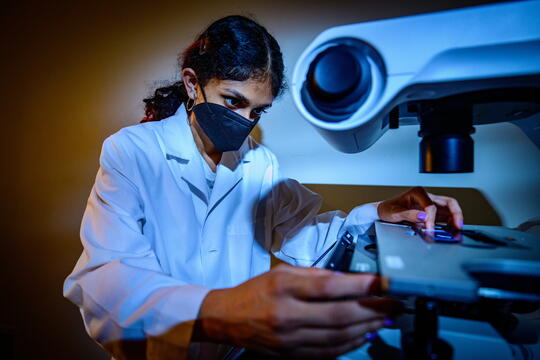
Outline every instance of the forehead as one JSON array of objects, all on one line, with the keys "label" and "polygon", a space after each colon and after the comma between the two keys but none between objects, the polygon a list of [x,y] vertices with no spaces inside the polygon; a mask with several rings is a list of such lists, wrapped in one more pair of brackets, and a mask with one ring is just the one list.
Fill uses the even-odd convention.
[{"label": "forehead", "polygon": [[252,104],[271,104],[273,100],[272,89],[270,79],[262,80],[249,79],[244,81],[227,80],[211,79],[205,88],[212,88],[217,91],[221,91],[225,93],[230,92],[227,90],[233,90],[241,94]]}]

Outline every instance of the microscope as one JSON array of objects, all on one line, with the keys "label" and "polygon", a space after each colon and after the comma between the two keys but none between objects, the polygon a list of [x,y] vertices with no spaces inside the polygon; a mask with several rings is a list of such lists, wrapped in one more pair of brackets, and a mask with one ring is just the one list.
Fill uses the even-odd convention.
[{"label": "microscope", "polygon": [[474,145],[471,136],[477,125],[506,121],[517,125],[540,147],[539,115],[540,109],[540,5],[535,1],[523,1],[475,7],[379,21],[340,26],[323,31],[302,53],[295,67],[291,83],[291,92],[296,106],[303,117],[336,149],[345,153],[356,153],[368,149],[388,130],[402,126],[419,125],[420,147],[420,171],[434,173],[473,172]]},{"label": "microscope", "polygon": [[[471,136],[479,125],[505,121],[520,127],[535,144],[540,148],[540,1],[521,1],[487,5],[413,16],[334,27],[323,32],[304,50],[295,67],[291,87],[294,103],[303,117],[334,147],[343,153],[356,153],[367,149],[389,130],[396,131],[402,126],[419,126],[419,171],[425,173],[462,173],[474,171],[474,143]],[[540,236],[504,227],[468,225],[461,231],[439,226],[429,233],[411,224],[392,224],[377,222],[372,234],[356,234],[351,230],[344,233],[323,261],[325,268],[343,271],[376,273],[387,280],[387,293],[402,300],[406,310],[399,328],[399,338],[390,346],[381,339],[371,345],[370,349],[347,355],[343,359],[373,358],[388,359],[476,359],[488,356],[492,359],[533,359],[532,346],[538,348],[539,327],[528,332],[521,331],[519,313],[528,313],[540,309]]]}]

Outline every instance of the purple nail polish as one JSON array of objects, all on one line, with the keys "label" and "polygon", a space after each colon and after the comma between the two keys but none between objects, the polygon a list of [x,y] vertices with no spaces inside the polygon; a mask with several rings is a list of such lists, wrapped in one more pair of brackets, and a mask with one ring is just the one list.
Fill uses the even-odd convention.
[{"label": "purple nail polish", "polygon": [[463,221],[460,221],[459,224],[460,228],[463,228],[464,224]]},{"label": "purple nail polish", "polygon": [[364,337],[366,340],[371,342],[371,341],[375,340],[378,336],[378,335],[376,331],[368,333],[367,332],[364,336]]},{"label": "purple nail polish", "polygon": [[383,321],[384,328],[385,327],[394,327],[395,325],[395,321],[393,319],[385,318]]},{"label": "purple nail polish", "polygon": [[418,212],[417,219],[421,221],[425,221],[427,217],[427,214],[424,212],[420,212],[419,214]]}]

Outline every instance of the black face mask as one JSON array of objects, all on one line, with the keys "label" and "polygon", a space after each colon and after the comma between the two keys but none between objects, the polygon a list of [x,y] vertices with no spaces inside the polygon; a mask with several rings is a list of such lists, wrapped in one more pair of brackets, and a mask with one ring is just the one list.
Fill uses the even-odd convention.
[{"label": "black face mask", "polygon": [[242,116],[222,105],[207,102],[204,92],[201,88],[205,102],[195,105],[192,110],[195,114],[197,122],[214,145],[218,151],[222,152],[238,150],[257,123],[259,118],[253,121],[248,120]]}]

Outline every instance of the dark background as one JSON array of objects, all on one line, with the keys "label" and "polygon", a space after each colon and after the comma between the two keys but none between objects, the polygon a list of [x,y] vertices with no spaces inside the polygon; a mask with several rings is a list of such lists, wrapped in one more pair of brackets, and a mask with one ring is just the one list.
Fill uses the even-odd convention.
[{"label": "dark background", "polygon": [[[173,79],[175,56],[212,20],[234,13],[252,14],[272,32],[279,31],[278,41],[285,41],[288,32],[300,38],[299,49],[303,48],[321,31],[331,26],[480,4],[489,1],[310,1],[302,2],[275,0],[262,3],[251,1],[155,1],[151,2],[13,1],[4,2],[0,14],[2,44],[1,75],[3,183],[3,224],[1,270],[0,354],[17,359],[104,359],[108,356],[86,335],[78,309],[62,297],[63,280],[72,269],[82,249],[78,236],[80,220],[97,170],[99,152],[103,139],[123,126],[136,124],[143,115],[141,99],[151,91],[156,80]],[[346,199],[375,200],[398,193],[402,188],[345,186],[315,187],[333,200],[325,206],[347,208]],[[451,195],[455,193],[465,199],[463,206],[472,223],[497,224],[501,221],[478,190],[472,189],[438,189]],[[295,62],[285,54],[286,62]]]}]

